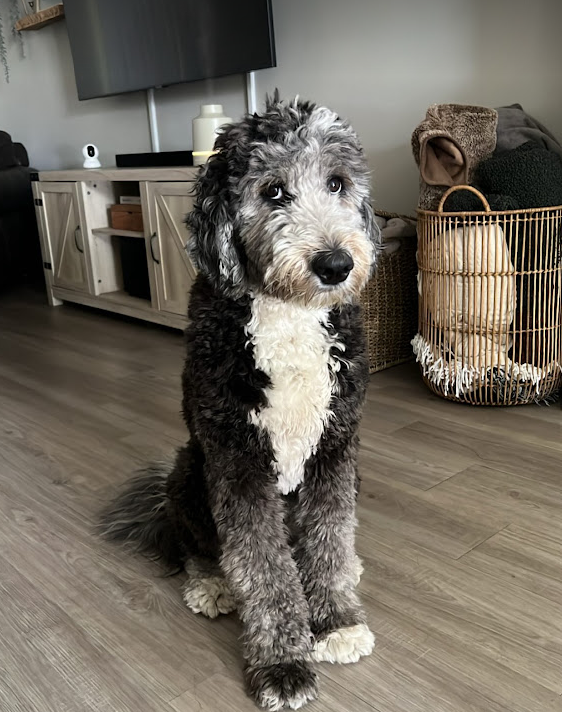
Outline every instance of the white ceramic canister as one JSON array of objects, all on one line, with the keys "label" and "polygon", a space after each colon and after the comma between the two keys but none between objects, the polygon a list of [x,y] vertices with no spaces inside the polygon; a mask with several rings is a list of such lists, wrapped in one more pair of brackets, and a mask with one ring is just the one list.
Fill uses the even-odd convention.
[{"label": "white ceramic canister", "polygon": [[223,106],[219,104],[210,104],[206,105],[201,105],[200,115],[193,119],[192,123],[193,127],[193,162],[196,166],[204,163],[213,152],[214,143],[220,126],[232,122],[232,118],[225,115],[223,110]]}]

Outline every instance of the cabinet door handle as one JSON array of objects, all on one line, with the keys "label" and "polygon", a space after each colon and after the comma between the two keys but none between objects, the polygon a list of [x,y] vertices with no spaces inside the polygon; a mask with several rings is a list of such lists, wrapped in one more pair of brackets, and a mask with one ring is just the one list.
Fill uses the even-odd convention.
[{"label": "cabinet door handle", "polygon": [[75,228],[74,233],[74,238],[76,247],[79,252],[83,254],[84,253],[84,249],[80,247],[78,240],[78,236],[77,235],[80,230],[80,226],[79,225]]},{"label": "cabinet door handle", "polygon": [[150,238],[150,245],[151,255],[153,260],[156,264],[160,264],[160,260],[155,256],[153,245],[153,239],[157,237],[157,233],[155,231]]}]

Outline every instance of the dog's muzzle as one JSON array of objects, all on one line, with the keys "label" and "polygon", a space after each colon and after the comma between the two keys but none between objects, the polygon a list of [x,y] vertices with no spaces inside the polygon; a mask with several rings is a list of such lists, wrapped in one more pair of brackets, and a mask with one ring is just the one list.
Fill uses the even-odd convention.
[{"label": "dog's muzzle", "polygon": [[321,252],[314,257],[311,262],[311,269],[319,278],[324,285],[335,285],[345,281],[349,275],[354,266],[354,262],[351,256],[346,250],[340,249]]}]

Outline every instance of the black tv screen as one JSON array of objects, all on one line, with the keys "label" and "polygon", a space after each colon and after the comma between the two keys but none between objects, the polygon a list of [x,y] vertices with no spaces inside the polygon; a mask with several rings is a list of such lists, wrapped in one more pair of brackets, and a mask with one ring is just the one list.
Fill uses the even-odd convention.
[{"label": "black tv screen", "polygon": [[235,74],[275,66],[275,51],[272,20],[271,0],[63,0],[79,97],[85,99]]}]

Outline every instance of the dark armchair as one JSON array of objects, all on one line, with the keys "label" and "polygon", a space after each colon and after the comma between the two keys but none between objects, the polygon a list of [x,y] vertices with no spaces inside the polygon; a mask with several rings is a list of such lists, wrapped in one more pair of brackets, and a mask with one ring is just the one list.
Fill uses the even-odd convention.
[{"label": "dark armchair", "polygon": [[14,286],[27,282],[35,282],[41,279],[42,265],[39,239],[37,230],[31,184],[31,173],[27,152],[22,144],[14,143],[8,133],[0,130],[0,292]]}]

